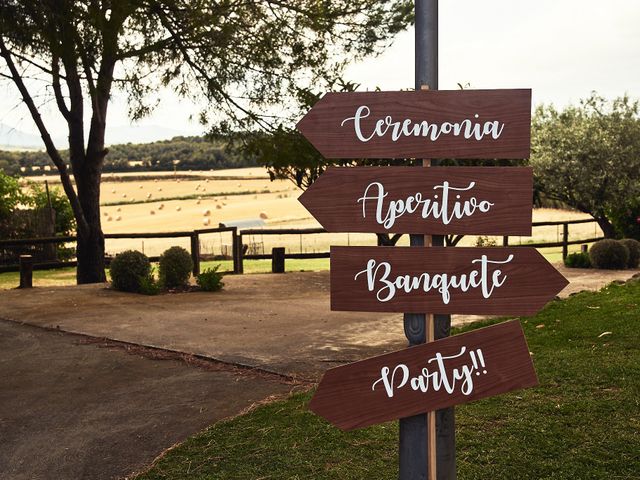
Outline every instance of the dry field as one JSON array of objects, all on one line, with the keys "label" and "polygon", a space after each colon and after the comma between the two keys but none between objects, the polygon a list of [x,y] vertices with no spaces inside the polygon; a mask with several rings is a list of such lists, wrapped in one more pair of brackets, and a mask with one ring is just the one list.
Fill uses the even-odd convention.
[{"label": "dry field", "polygon": [[[264,219],[267,227],[315,227],[319,226],[297,200],[301,191],[290,182],[281,180],[271,182],[263,168],[240,169],[196,172],[160,172],[117,174],[106,174],[103,178],[101,197],[102,201],[103,228],[106,233],[138,233],[183,231],[216,226],[220,223],[243,220]],[[274,246],[284,246],[293,252],[327,252],[329,245],[375,245],[375,236],[371,234],[317,234],[319,235],[252,236],[245,237],[245,243],[249,243],[256,253],[269,252]],[[172,244],[189,248],[188,238],[180,239],[135,239],[107,240],[107,251],[112,254],[128,249],[139,249],[150,255],[158,255]],[[515,244],[536,241],[561,241],[562,227],[534,227],[533,237],[511,237],[510,243]],[[202,253],[221,254],[231,242],[230,234],[209,234],[201,237]],[[577,212],[549,209],[536,209],[533,213],[533,221],[547,221],[580,219],[589,217]],[[588,238],[601,235],[596,223],[570,226],[570,239]],[[460,245],[475,245],[475,237],[466,237]],[[55,185],[56,177],[42,177],[38,180],[47,178]],[[407,244],[409,239],[403,238],[399,245]],[[500,245],[501,239],[495,238]]]}]

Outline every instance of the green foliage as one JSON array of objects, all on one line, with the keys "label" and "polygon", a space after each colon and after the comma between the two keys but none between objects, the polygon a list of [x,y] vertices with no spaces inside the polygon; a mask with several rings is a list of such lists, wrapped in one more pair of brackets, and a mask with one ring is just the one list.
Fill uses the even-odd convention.
[{"label": "green foliage", "polygon": [[[171,139],[142,144],[121,144],[109,146],[109,154],[105,157],[104,166],[104,172],[170,171],[175,170],[179,171],[250,167],[257,165],[254,158],[248,155],[240,154],[232,149],[228,139],[221,137],[185,137],[179,136]],[[33,173],[42,174],[42,168],[50,164],[51,160],[45,151],[0,151],[0,163],[5,160],[11,174],[19,174],[24,169],[23,175],[28,175],[33,171],[33,167],[40,167]],[[69,150],[63,150],[59,153],[65,161],[69,162]]]},{"label": "green foliage", "polygon": [[616,240],[610,239],[606,239],[594,243],[589,250],[589,255],[592,266],[599,269],[626,269],[629,262],[630,253],[627,246]]},{"label": "green foliage", "polygon": [[492,247],[497,246],[497,242],[494,238],[490,238],[487,236],[478,236],[476,240],[476,247]]},{"label": "green foliage", "polygon": [[[70,235],[75,231],[76,223],[72,209],[68,199],[60,189],[55,187],[49,189],[49,195],[51,202],[51,206],[55,212],[55,231],[57,235]],[[44,185],[33,182],[29,184],[30,190],[28,194],[29,204],[38,210],[44,210],[49,208],[49,202]]]},{"label": "green foliage", "polygon": [[537,107],[532,123],[532,152],[531,161],[536,179],[547,196],[593,216],[597,220],[605,235],[611,239],[617,235],[612,223],[612,212],[628,206],[640,197],[640,129],[639,104],[625,96],[609,102],[595,94],[575,106],[570,106],[560,112],[552,106]]},{"label": "green foliage", "polygon": [[621,243],[626,246],[629,251],[629,258],[627,266],[629,268],[638,268],[640,261],[640,241],[633,239],[628,238],[620,240]]},{"label": "green foliage", "polygon": [[640,197],[626,202],[622,202],[617,206],[612,206],[610,214],[611,220],[616,232],[619,237],[633,238],[640,241]]},{"label": "green foliage", "polygon": [[574,253],[568,254],[564,261],[564,266],[571,268],[591,268],[591,261],[588,253],[584,252],[576,252]]},{"label": "green foliage", "polygon": [[0,169],[0,220],[8,218],[18,205],[25,202],[25,198],[22,192],[18,178],[7,175]]},{"label": "green foliage", "polygon": [[183,248],[178,246],[173,246],[165,251],[161,256],[159,262],[159,275],[161,284],[167,288],[172,288],[181,287],[187,285],[193,268],[193,261],[189,252]]},{"label": "green foliage", "polygon": [[110,267],[110,273],[113,287],[117,290],[129,292],[141,292],[142,285],[147,282],[151,275],[151,265],[147,256],[138,251],[133,250],[129,250],[118,254],[111,262]]},{"label": "green foliage", "polygon": [[161,287],[154,277],[150,274],[149,276],[140,278],[139,287],[139,293],[146,295],[153,296],[159,294],[161,291]]},{"label": "green foliage", "polygon": [[221,290],[223,288],[224,284],[222,280],[223,274],[218,271],[220,266],[216,265],[215,267],[206,269],[198,275],[196,280],[199,287],[204,291],[212,292]]}]

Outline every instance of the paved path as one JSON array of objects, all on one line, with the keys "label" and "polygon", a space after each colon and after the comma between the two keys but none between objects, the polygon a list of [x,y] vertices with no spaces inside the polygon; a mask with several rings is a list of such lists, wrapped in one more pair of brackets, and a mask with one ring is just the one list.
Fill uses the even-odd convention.
[{"label": "paved path", "polygon": [[[88,344],[77,336],[50,331],[0,320],[0,471],[2,480],[95,480],[120,478],[142,468],[167,448],[221,419],[238,414],[244,409],[272,394],[286,394],[293,387],[267,377],[218,367],[211,371],[191,366],[177,360],[155,360],[127,353],[122,348],[101,348],[96,344]],[[46,307],[40,310],[40,315],[46,315]]]}]

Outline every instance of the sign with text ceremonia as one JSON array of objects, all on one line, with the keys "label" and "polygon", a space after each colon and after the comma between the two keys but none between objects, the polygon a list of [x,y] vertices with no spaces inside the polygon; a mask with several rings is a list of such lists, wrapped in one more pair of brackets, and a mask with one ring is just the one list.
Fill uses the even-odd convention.
[{"label": "sign with text ceremonia", "polygon": [[391,232],[444,234],[531,235],[533,175],[531,167],[435,167],[418,169],[414,167],[373,167],[353,168],[328,168],[298,199],[328,232],[363,232],[386,233]]},{"label": "sign with text ceremonia", "polygon": [[296,127],[325,158],[483,158],[508,159],[529,158],[530,148],[531,89],[508,90],[474,90],[326,93],[300,121]]},{"label": "sign with text ceremonia", "polygon": [[451,406],[523,388],[535,386],[538,382],[523,332],[519,321],[510,321],[489,327],[331,369],[326,372],[310,404],[310,409],[343,430],[350,430]]}]

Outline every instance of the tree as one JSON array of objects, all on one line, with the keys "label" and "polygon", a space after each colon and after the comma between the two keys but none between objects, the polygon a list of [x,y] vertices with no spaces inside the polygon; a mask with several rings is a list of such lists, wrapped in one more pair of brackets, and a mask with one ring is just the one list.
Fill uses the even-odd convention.
[{"label": "tree", "polygon": [[640,130],[639,103],[624,96],[609,102],[594,93],[577,106],[570,106],[560,112],[552,106],[541,106],[537,108],[533,120],[532,156],[531,160],[536,178],[547,197],[560,201],[582,212],[590,214],[596,220],[606,237],[613,238],[618,236],[612,220],[617,212],[629,206],[640,197]]},{"label": "tree", "polygon": [[[156,104],[150,97],[161,86],[171,88],[178,95],[198,100],[205,105],[197,115],[202,123],[216,123],[215,131],[270,130],[278,117],[288,115],[288,101],[308,89],[338,76],[347,62],[379,51],[412,21],[412,2],[405,0],[352,2],[347,0],[286,2],[278,0],[234,1],[148,0],[0,0],[0,55],[5,59],[6,69],[0,74],[15,84],[43,139],[47,153],[58,170],[64,191],[70,201],[77,224],[77,282],[84,283],[104,281],[104,245],[99,206],[101,173],[108,150],[104,145],[109,101],[113,90],[118,89],[128,93],[131,118],[135,120],[147,115]],[[35,80],[46,83],[51,98],[69,128],[69,166],[64,162],[42,119],[34,90]]]}]

